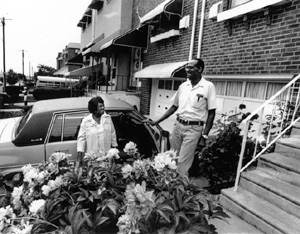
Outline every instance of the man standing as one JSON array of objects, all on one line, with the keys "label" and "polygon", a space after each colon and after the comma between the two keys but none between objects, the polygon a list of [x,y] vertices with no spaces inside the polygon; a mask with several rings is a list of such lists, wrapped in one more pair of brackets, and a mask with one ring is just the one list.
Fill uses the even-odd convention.
[{"label": "man standing", "polygon": [[178,170],[181,174],[188,176],[188,171],[191,166],[192,165],[197,144],[205,145],[209,132],[212,127],[215,116],[216,102],[216,96],[214,84],[202,78],[202,73],[204,69],[204,63],[202,59],[196,59],[189,61],[185,68],[188,80],[181,84],[175,95],[175,98],[172,106],[157,120],[151,123],[156,124],[161,122],[178,110],[176,120],[171,138],[171,147],[179,153]]}]

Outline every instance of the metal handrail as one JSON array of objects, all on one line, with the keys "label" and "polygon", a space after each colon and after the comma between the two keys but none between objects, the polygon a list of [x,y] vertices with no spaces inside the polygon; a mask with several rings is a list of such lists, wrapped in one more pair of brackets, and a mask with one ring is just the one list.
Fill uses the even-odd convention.
[{"label": "metal handrail", "polygon": [[266,101],[246,118],[241,122],[243,122],[250,121],[253,116],[259,113],[259,111],[268,105],[284,92],[288,88],[292,85],[300,78],[300,74],[295,77],[287,84],[269,99]]},{"label": "metal handrail", "polygon": [[[271,127],[273,123],[274,109],[272,109],[272,113],[271,118],[270,127],[268,131],[268,135],[266,145],[257,155],[256,149],[258,141],[258,138],[256,138],[255,148],[252,160],[251,160],[243,167],[242,167],[245,150],[248,137],[250,123],[253,117],[258,114],[261,113],[259,129],[256,136],[260,133],[262,124],[262,115],[264,110],[267,106],[271,104],[281,95],[285,92],[288,91],[283,114],[287,111],[285,110],[291,96],[291,87],[295,88],[295,84],[300,78],[300,74],[293,78],[290,82],[283,87],[269,99],[266,101],[246,118],[241,122],[244,126],[243,130],[243,137],[239,159],[234,188],[235,192],[237,190],[241,173],[245,170],[264,153],[280,138],[298,121],[300,120],[299,116],[295,121],[294,119],[298,110],[299,106],[299,91],[300,87],[299,86],[296,99],[296,103],[293,115],[292,116],[291,123],[283,131],[282,129],[285,116],[283,115],[280,128],[280,133],[273,139],[269,143],[271,131]],[[288,111],[287,117],[289,117],[290,111]]]}]

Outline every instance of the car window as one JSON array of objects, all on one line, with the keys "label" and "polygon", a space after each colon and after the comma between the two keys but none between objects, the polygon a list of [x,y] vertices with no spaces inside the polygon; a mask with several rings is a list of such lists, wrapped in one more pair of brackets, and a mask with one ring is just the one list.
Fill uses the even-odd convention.
[{"label": "car window", "polygon": [[49,141],[50,142],[54,142],[61,141],[62,125],[63,119],[62,115],[56,115],[54,121],[53,126],[50,134]]},{"label": "car window", "polygon": [[69,114],[65,114],[64,117],[63,137],[63,141],[77,140],[78,133],[80,128],[81,120],[82,122],[83,117],[87,115],[87,113],[71,113]]},{"label": "car window", "polygon": [[32,114],[32,109],[31,107],[29,111],[28,109],[28,111],[22,118],[17,129],[16,130],[16,135],[18,134],[25,125],[25,123],[26,123],[29,118],[30,120],[30,118]]}]

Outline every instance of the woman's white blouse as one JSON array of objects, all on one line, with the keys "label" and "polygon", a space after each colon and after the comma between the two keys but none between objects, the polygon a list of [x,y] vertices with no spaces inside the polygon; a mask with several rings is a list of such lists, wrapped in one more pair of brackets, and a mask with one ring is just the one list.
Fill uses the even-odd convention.
[{"label": "woman's white blouse", "polygon": [[101,117],[99,125],[93,118],[91,113],[83,119],[80,128],[77,141],[77,152],[95,153],[97,154],[99,153],[105,155],[109,149],[113,147],[117,147],[116,132],[110,115],[104,113]]}]

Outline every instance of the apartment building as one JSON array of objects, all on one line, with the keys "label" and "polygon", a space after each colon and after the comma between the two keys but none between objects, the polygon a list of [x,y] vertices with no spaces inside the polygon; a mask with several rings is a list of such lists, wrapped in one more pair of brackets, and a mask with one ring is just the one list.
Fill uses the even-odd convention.
[{"label": "apartment building", "polygon": [[186,61],[193,57],[201,57],[205,62],[204,76],[215,84],[217,91],[218,113],[224,113],[237,108],[239,104],[244,103],[250,112],[284,86],[295,74],[299,73],[300,64],[299,60],[300,52],[300,1],[276,0],[261,1],[257,0],[236,0],[186,1],[177,0],[155,1],[143,0],[135,2],[135,8],[141,13],[140,17],[134,17],[143,26],[148,25],[151,29],[149,36],[150,40],[147,49],[143,51],[142,56],[143,69],[135,73],[135,77],[140,79],[142,84],[141,91],[141,111],[153,118],[162,114],[172,104],[171,99],[181,82],[185,80],[184,66]]},{"label": "apartment building", "polygon": [[70,72],[77,69],[82,67],[82,57],[80,51],[80,43],[69,42],[62,51],[58,53],[58,55],[56,59],[56,67],[57,71],[53,74],[55,75],[64,76],[68,76]]}]

